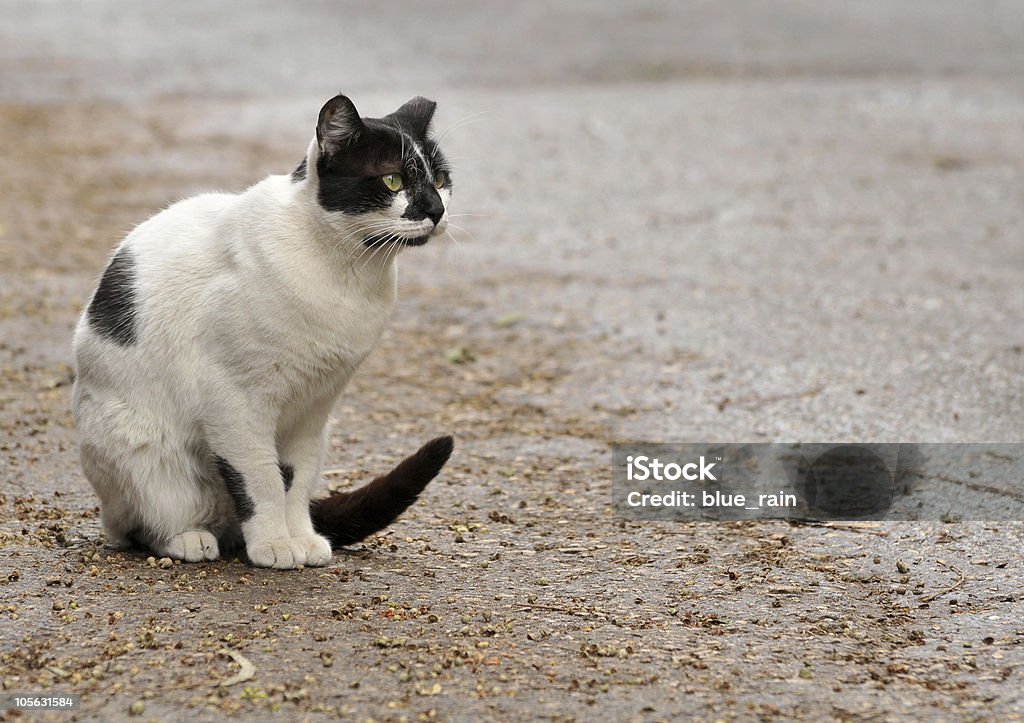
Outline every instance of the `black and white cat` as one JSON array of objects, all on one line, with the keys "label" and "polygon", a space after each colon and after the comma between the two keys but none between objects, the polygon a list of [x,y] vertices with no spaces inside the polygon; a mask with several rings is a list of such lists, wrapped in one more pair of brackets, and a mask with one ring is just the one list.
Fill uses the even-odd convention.
[{"label": "black and white cat", "polygon": [[157,554],[187,561],[217,560],[221,546],[243,545],[253,565],[280,568],[327,565],[334,547],[355,542],[390,524],[439,472],[452,452],[452,437],[434,439],[386,475],[353,492],[311,500],[320,476],[329,411],[358,366],[377,342],[396,302],[396,253],[405,246],[419,246],[445,231],[452,184],[446,161],[428,132],[436,103],[417,97],[383,119],[361,118],[350,100],[339,94],[324,105],[304,160],[291,175],[272,175],[238,195],[211,192],[176,203],[135,228],[118,247],[76,329],[74,342],[77,370],[73,401],[84,471],[101,500],[102,522],[113,545],[145,544]]}]

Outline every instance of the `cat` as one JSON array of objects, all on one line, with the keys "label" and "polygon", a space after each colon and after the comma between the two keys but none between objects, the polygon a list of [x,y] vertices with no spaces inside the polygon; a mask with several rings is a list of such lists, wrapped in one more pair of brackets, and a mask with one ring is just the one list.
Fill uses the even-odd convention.
[{"label": "cat", "polygon": [[285,569],[327,565],[335,548],[356,542],[392,523],[442,469],[454,447],[450,435],[433,439],[387,474],[356,490],[314,499],[324,453],[328,415],[351,376],[377,342],[396,302],[396,254],[405,247],[422,245],[445,232],[452,185],[449,166],[429,131],[436,103],[417,96],[384,118],[361,118],[351,100],[339,94],[323,105],[305,157],[291,175],[271,175],[239,194],[207,193],[175,203],[133,229],[115,251],[76,327],[73,345],[77,372],[72,401],[83,469],[101,502],[101,519],[108,543],[116,547],[146,546],[157,555],[190,562],[219,559],[221,549],[242,547],[253,566]]}]

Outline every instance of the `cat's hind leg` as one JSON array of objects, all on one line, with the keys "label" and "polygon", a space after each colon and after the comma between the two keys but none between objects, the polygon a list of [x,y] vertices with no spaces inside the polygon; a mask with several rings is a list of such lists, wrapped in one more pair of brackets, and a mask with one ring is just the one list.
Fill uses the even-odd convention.
[{"label": "cat's hind leg", "polygon": [[139,544],[148,547],[156,556],[191,562],[220,559],[218,538],[204,526],[204,516],[199,509],[194,491],[195,483],[175,483],[169,475],[147,473],[142,475],[138,455],[132,455],[132,476],[112,474],[108,466],[101,474],[93,465],[84,465],[90,480],[102,479],[98,485],[94,480],[94,488],[105,487],[101,496],[101,515],[108,544],[117,549],[127,549]]},{"label": "cat's hind leg", "polygon": [[158,556],[189,562],[212,561],[220,558],[220,549],[215,531],[223,529],[230,503],[223,494],[217,495],[219,486],[205,475],[204,468],[187,449],[171,447],[161,450],[154,450],[153,456],[145,460],[136,458],[136,478],[139,488],[137,495],[141,520],[140,530],[136,534]]},{"label": "cat's hind leg", "polygon": [[82,389],[76,396],[76,413],[80,434],[80,449],[84,471],[101,499],[101,516],[108,541],[115,546],[122,547],[135,543],[146,545],[155,555],[191,562],[219,559],[220,553],[217,534],[224,530],[229,519],[231,501],[216,482],[210,480],[202,463],[202,452],[184,430],[177,429],[171,420],[161,419],[148,410],[130,406],[121,399],[99,398]]},{"label": "cat's hind leg", "polygon": [[219,559],[220,554],[217,538],[207,530],[190,530],[175,535],[165,542],[153,547],[154,552],[162,556],[189,562],[211,561]]},{"label": "cat's hind leg", "polygon": [[215,531],[223,527],[222,521],[226,514],[226,500],[218,500],[213,483],[205,479],[200,468],[194,464],[187,453],[176,454],[166,451],[154,451],[152,458],[142,459],[140,454],[133,455],[135,497],[139,521],[131,536],[149,547],[156,556],[191,562],[212,561],[220,558],[220,549]]},{"label": "cat's hind leg", "polygon": [[[114,500],[102,511],[107,538],[117,547],[126,541],[148,547],[154,555],[189,562],[210,561],[220,559],[220,548],[217,537],[212,530],[220,526],[212,513],[218,505],[197,475],[186,475],[182,465],[162,463],[145,463],[135,454],[130,457],[132,464],[132,478],[121,488],[127,493]],[[129,501],[132,508],[128,513],[122,512]]]}]

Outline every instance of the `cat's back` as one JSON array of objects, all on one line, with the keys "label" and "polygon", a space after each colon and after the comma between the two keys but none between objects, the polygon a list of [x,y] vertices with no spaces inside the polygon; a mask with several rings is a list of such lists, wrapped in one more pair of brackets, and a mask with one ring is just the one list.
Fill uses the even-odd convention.
[{"label": "cat's back", "polygon": [[199,251],[212,238],[216,238],[218,230],[238,202],[238,194],[218,193],[199,194],[174,203],[151,217],[133,229],[124,240],[120,249],[129,249],[136,257],[152,257],[171,256]]},{"label": "cat's back", "polygon": [[[79,365],[87,368],[134,353],[159,325],[161,316],[182,322],[188,315],[191,293],[204,284],[204,279],[214,274],[224,254],[218,230],[237,202],[237,195],[222,193],[205,193],[176,202],[135,227],[120,243],[104,271],[89,303],[80,317],[74,340],[74,349]],[[141,333],[148,324],[150,333]]]}]

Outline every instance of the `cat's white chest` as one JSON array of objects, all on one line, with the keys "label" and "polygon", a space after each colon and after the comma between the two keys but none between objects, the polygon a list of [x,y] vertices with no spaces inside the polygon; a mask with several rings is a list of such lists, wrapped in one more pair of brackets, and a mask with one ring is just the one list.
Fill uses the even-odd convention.
[{"label": "cat's white chest", "polygon": [[278,347],[274,357],[273,380],[268,380],[270,385],[279,387],[280,396],[304,405],[326,396],[336,396],[347,383],[358,367],[376,345],[393,311],[396,295],[396,273],[393,265],[370,284],[350,288],[344,293],[325,293],[319,298],[310,298],[308,306],[301,315],[285,314],[278,321],[280,333],[274,337],[287,340],[283,343],[266,340]]}]

